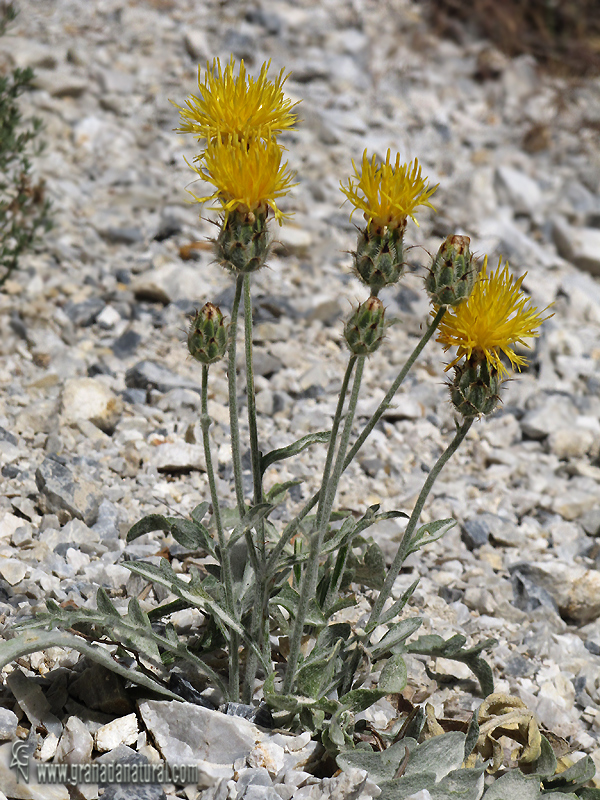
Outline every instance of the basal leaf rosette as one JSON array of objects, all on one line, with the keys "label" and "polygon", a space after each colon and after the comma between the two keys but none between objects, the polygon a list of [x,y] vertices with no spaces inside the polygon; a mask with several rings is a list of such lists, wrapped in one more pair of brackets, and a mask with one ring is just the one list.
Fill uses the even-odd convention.
[{"label": "basal leaf rosette", "polygon": [[382,287],[398,282],[404,271],[403,254],[403,237],[409,216],[416,223],[415,214],[419,206],[433,207],[429,200],[438,187],[431,186],[423,175],[417,159],[408,163],[401,163],[399,154],[391,162],[391,150],[387,151],[386,161],[378,164],[376,155],[369,160],[365,149],[360,170],[353,160],[354,175],[349,177],[346,184],[340,183],[341,190],[354,207],[351,216],[358,210],[362,211],[367,224],[365,228],[359,230],[357,249],[353,254],[356,274],[371,290],[375,296]]},{"label": "basal leaf rosette", "polygon": [[444,345],[446,351],[452,347],[458,348],[456,356],[446,369],[455,368],[455,379],[451,386],[451,397],[455,406],[463,416],[474,416],[491,412],[499,400],[498,392],[502,380],[510,374],[501,357],[503,353],[514,369],[519,370],[528,364],[526,357],[515,352],[515,345],[520,344],[529,347],[525,339],[539,336],[538,328],[551,314],[544,316],[545,308],[541,313],[520,289],[526,274],[515,280],[509,271],[507,262],[502,269],[501,258],[497,269],[487,275],[487,256],[469,299],[446,312],[440,324],[437,340]]},{"label": "basal leaf rosette", "polygon": [[200,140],[204,139],[209,142],[218,136],[224,141],[247,139],[268,140],[283,131],[293,129],[297,119],[293,109],[297,104],[284,96],[283,87],[288,76],[283,69],[273,81],[267,77],[271,61],[264,62],[257,78],[248,75],[243,60],[239,63],[239,74],[235,75],[235,61],[233,57],[223,69],[218,58],[213,61],[212,66],[208,62],[202,81],[202,70],[198,67],[198,79],[199,95],[190,95],[184,107],[178,106],[181,116],[181,126],[175,130],[181,133],[192,133]]}]

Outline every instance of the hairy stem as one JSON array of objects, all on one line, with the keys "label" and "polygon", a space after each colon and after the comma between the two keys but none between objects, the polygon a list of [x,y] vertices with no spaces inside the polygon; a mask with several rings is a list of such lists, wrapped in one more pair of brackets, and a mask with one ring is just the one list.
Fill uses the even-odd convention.
[{"label": "hairy stem", "polygon": [[471,417],[464,420],[463,424],[457,428],[454,438],[439,458],[429,473],[420,493],[391,566],[388,571],[384,584],[373,607],[367,626],[377,622],[386,601],[391,594],[392,587],[409,552],[415,530],[425,502],[441,470],[458,448],[467,434],[476,417]]},{"label": "hairy stem", "polygon": [[240,520],[244,517],[246,512],[243,493],[242,470],[240,444],[237,391],[236,357],[237,343],[237,329],[238,315],[243,285],[244,276],[240,274],[237,278],[235,295],[231,313],[230,335],[228,362],[229,411],[231,436],[232,458],[237,506]]},{"label": "hairy stem", "polygon": [[[350,378],[358,356],[352,355],[347,365],[333,422],[321,487],[319,507],[317,512],[316,531],[312,534],[309,555],[304,571],[300,592],[300,596],[290,642],[290,651],[287,661],[286,672],[282,692],[287,695],[292,689],[299,657],[306,615],[310,601],[315,595],[318,576],[319,557],[338,482],[331,488],[337,473],[337,482],[341,473],[341,468],[331,473],[338,431]],[[360,357],[347,415],[342,440],[347,444],[353,419],[364,362],[364,357]],[[338,452],[338,464],[343,458],[343,453]]]},{"label": "hairy stem", "polygon": [[[236,612],[233,591],[233,583],[230,559],[222,523],[210,445],[209,431],[211,423],[207,403],[209,365],[202,365],[201,405],[201,424],[207,475],[218,539],[223,583],[224,585],[227,609],[237,622],[238,617]],[[239,637],[235,631],[230,631],[231,639],[231,644],[229,656],[230,665],[229,680],[229,693],[232,700],[239,698]]]},{"label": "hairy stem", "polygon": [[[382,416],[389,407],[391,401],[414,363],[436,330],[445,313],[445,307],[441,307],[438,312],[412,353],[373,415],[346,456],[343,466],[343,472],[348,467]],[[285,546],[295,535],[301,522],[320,500],[320,489],[310,498],[294,520],[287,525],[271,554],[268,561],[269,573],[274,569]]]}]

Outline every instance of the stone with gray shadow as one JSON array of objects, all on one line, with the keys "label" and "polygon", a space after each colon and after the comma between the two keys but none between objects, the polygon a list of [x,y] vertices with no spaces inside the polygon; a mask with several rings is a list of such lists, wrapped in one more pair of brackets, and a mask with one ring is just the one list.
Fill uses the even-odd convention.
[{"label": "stone with gray shadow", "polygon": [[180,376],[163,366],[149,360],[145,360],[139,362],[127,371],[125,378],[125,382],[128,388],[147,389],[155,388],[164,393],[176,388],[188,388],[199,392],[201,386]]},{"label": "stone with gray shadow", "polygon": [[[5,793],[5,797],[9,800],[70,800],[71,796],[66,786],[58,785],[38,784],[35,772],[35,762],[33,758],[29,757],[29,783],[24,782],[23,777],[19,775],[20,780],[17,781],[18,774],[16,769],[9,766],[14,756],[13,746],[15,742],[8,742],[0,746],[0,791]],[[35,741],[32,746],[35,750]]]},{"label": "stone with gray shadow", "polygon": [[91,759],[93,744],[93,739],[86,725],[76,716],[70,716],[66,722],[55,755],[55,761],[63,763],[88,763]]},{"label": "stone with gray shadow", "polygon": [[[137,782],[133,783],[122,783],[100,784],[105,787],[101,800],[166,800],[166,796],[162,787],[159,783],[146,783]],[[94,763],[103,764],[139,765],[143,767],[149,763],[147,758],[125,745],[121,744],[119,746],[97,758]]]},{"label": "stone with gray shadow", "polygon": [[77,326],[82,327],[87,327],[93,324],[96,318],[105,307],[104,301],[96,297],[91,297],[86,300],[78,303],[73,303],[70,301],[65,305],[64,310],[69,319]]},{"label": "stone with gray shadow", "polygon": [[59,519],[63,523],[74,517],[82,520],[89,526],[96,521],[100,499],[96,485],[80,477],[76,477],[67,466],[52,458],[46,458],[37,469],[35,474],[37,487],[40,493],[40,502],[45,513],[56,513]]},{"label": "stone with gray shadow", "polygon": [[478,518],[473,518],[465,521],[461,526],[461,538],[468,549],[472,551],[487,543],[489,538],[490,532],[489,527],[483,521]]},{"label": "stone with gray shadow", "polygon": [[41,688],[33,679],[27,677],[20,669],[15,669],[7,678],[7,684],[34,729],[41,723],[49,733],[53,733],[58,739],[62,735],[63,727],[59,719],[51,712],[50,705]]},{"label": "stone with gray shadow", "polygon": [[530,177],[524,172],[502,164],[496,170],[496,188],[501,198],[509,203],[516,213],[527,214],[532,214],[539,210],[542,197],[542,193],[536,180]]},{"label": "stone with gray shadow", "polygon": [[0,707],[0,740],[13,739],[16,735],[16,731],[18,719],[15,713],[8,708]]},{"label": "stone with gray shadow", "polygon": [[[600,572],[575,564],[566,564],[557,560],[543,562],[521,563],[512,567],[513,576],[517,571],[521,578],[525,578],[546,594],[537,593],[537,597],[543,605],[552,605],[543,599],[548,595],[556,605],[563,619],[580,624],[588,623],[600,616]],[[528,594],[532,594],[528,587]]]},{"label": "stone with gray shadow", "polygon": [[545,398],[541,397],[538,407],[527,412],[520,421],[522,431],[525,436],[531,439],[542,439],[560,428],[571,425],[578,414],[576,407],[569,398],[558,395]]},{"label": "stone with gray shadow", "polygon": [[108,714],[127,715],[131,710],[131,703],[125,690],[122,678],[96,662],[92,662],[70,686],[70,693],[77,698],[88,708],[98,710]]},{"label": "stone with gray shadow", "polygon": [[97,521],[93,524],[92,529],[101,539],[114,539],[119,537],[119,514],[116,506],[107,499],[103,499],[99,507]]},{"label": "stone with gray shadow", "polygon": [[207,787],[213,784],[219,779],[234,777],[233,763],[241,758],[245,759],[253,749],[256,743],[264,738],[263,732],[253,724],[242,718],[230,716],[192,704],[167,701],[149,701],[139,702],[139,711],[146,728],[151,734],[164,759],[170,764],[198,764],[200,781]]},{"label": "stone with gray shadow", "polygon": [[578,518],[577,521],[583,528],[586,533],[592,536],[600,536],[600,506],[594,506],[593,508],[587,511]]},{"label": "stone with gray shadow", "polygon": [[556,217],[552,222],[552,232],[557,249],[562,256],[576,265],[581,269],[593,275],[600,275],[600,228],[570,226],[564,219]]}]

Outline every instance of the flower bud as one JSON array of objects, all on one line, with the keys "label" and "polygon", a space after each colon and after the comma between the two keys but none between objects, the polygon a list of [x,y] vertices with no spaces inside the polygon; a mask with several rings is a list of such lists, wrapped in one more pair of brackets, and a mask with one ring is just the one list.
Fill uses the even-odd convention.
[{"label": "flower bud", "polygon": [[397,227],[382,227],[371,224],[359,232],[356,252],[353,253],[355,270],[356,274],[370,289],[372,293],[377,294],[381,288],[395,283],[400,280],[404,272],[403,253],[403,237],[406,224],[404,219],[404,224]]},{"label": "flower bud", "polygon": [[462,363],[458,363],[454,368],[455,372],[454,382],[450,384],[451,400],[457,411],[465,418],[491,413],[495,408],[500,400],[499,393],[501,382],[495,369],[491,368],[486,358],[474,353],[469,359]]},{"label": "flower bud", "polygon": [[359,306],[345,325],[344,334],[347,343],[352,353],[356,355],[367,355],[376,351],[379,347],[383,339],[387,325],[384,320],[385,310],[380,300],[372,295],[368,300]]},{"label": "flower bud", "polygon": [[457,306],[471,294],[477,275],[477,271],[473,264],[473,256],[469,249],[470,237],[450,234],[441,246],[433,260],[429,273],[425,280],[425,287],[430,296],[432,303],[436,306]]},{"label": "flower bud", "polygon": [[235,209],[226,215],[216,242],[216,254],[222,266],[239,273],[249,273],[260,269],[265,263],[268,254],[270,243],[267,227],[267,209],[254,212]]},{"label": "flower bud", "polygon": [[214,363],[222,358],[228,347],[228,332],[229,326],[225,324],[223,315],[218,307],[209,302],[205,304],[201,310],[196,313],[189,330],[187,339],[188,349],[193,358],[206,365]]}]

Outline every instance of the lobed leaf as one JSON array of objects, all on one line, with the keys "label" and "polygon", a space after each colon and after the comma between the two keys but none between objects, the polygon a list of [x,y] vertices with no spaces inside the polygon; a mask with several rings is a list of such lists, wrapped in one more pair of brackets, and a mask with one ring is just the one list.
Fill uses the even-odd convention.
[{"label": "lobed leaf", "polygon": [[[167,517],[157,514],[151,514],[141,519],[130,528],[125,541],[130,542],[143,535],[158,530],[171,533],[178,543],[190,550],[206,550],[216,558],[215,546],[209,531],[197,519],[189,520],[173,517]],[[202,508],[198,505],[194,511]]]},{"label": "lobed leaf", "polygon": [[423,547],[438,540],[449,530],[457,524],[455,519],[443,519],[427,524],[420,527],[413,536],[408,548],[407,555],[417,551]]},{"label": "lobed leaf", "polygon": [[0,669],[19,658],[30,653],[39,652],[55,646],[76,650],[92,660],[102,665],[125,679],[172,699],[181,701],[181,697],[172,692],[157,680],[153,679],[146,674],[120,664],[112,656],[102,645],[94,645],[87,642],[84,638],[66,631],[53,630],[38,632],[29,631],[20,633],[13,638],[0,642]]},{"label": "lobed leaf", "polygon": [[305,449],[313,444],[327,444],[331,436],[331,431],[324,431],[305,435],[296,441],[285,447],[268,452],[261,457],[260,466],[261,475],[263,474],[270,465],[278,461],[284,460],[300,453]]}]

